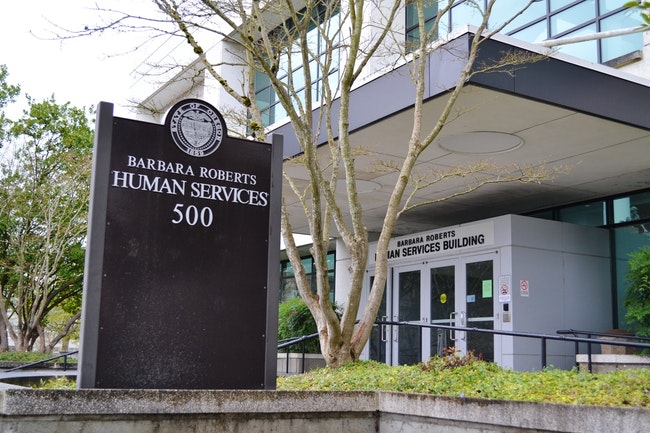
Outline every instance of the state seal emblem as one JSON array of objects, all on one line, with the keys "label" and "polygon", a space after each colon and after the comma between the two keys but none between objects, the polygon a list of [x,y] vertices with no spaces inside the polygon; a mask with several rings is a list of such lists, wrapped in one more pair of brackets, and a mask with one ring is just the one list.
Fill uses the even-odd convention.
[{"label": "state seal emblem", "polygon": [[166,124],[169,129],[172,139],[179,149],[189,155],[196,157],[206,157],[217,150],[226,134],[225,123],[220,113],[211,105],[198,99],[188,99],[175,104],[170,110],[166,119]]}]

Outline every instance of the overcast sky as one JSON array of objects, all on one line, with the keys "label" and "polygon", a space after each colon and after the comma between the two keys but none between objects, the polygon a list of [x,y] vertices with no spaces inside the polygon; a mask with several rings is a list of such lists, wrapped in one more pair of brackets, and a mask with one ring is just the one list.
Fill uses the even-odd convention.
[{"label": "overcast sky", "polygon": [[[54,94],[58,103],[70,102],[76,106],[94,106],[100,101],[116,103],[115,114],[124,117],[133,117],[126,108],[129,97],[148,95],[154,89],[149,85],[138,83],[133,87],[137,77],[131,73],[144,60],[142,51],[136,51],[129,54],[119,55],[133,48],[136,36],[120,37],[114,34],[63,41],[51,40],[57,30],[50,22],[69,29],[81,29],[98,21],[97,12],[93,10],[96,0],[1,0],[0,19],[0,64],[6,64],[9,72],[9,84],[20,84],[22,92],[41,100]],[[131,6],[138,4],[150,6],[148,0],[111,0],[104,2],[116,7],[127,2]]]}]

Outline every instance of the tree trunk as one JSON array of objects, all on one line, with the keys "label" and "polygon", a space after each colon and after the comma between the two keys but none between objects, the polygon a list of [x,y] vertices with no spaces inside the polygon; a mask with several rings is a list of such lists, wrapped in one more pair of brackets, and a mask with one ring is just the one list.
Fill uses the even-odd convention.
[{"label": "tree trunk", "polygon": [[9,350],[9,344],[7,328],[5,324],[4,320],[0,320],[0,352],[5,352]]},{"label": "tree trunk", "polygon": [[61,341],[62,343],[62,351],[67,352],[68,350],[70,338],[70,332],[75,323],[79,320],[81,316],[81,312],[80,312],[69,318],[64,327],[57,335],[53,337],[46,347],[47,352],[49,353],[53,351],[55,346]]},{"label": "tree trunk", "polygon": [[342,340],[340,344],[336,347],[328,347],[328,352],[323,354],[323,355],[328,366],[333,367],[338,367],[350,362],[357,361],[358,357],[352,351],[349,343]]}]

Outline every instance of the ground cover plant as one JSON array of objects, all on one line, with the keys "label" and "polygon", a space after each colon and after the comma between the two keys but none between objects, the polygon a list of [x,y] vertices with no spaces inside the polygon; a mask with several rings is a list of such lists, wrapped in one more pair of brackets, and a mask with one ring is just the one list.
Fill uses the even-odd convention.
[{"label": "ground cover plant", "polygon": [[[429,362],[407,366],[391,366],[373,361],[352,362],[340,367],[327,367],[311,371],[301,375],[278,377],[277,389],[283,391],[391,391],[440,395],[467,398],[482,398],[550,403],[650,408],[650,370],[618,370],[614,372],[595,374],[551,368],[535,372],[517,372],[500,367],[496,364],[483,361],[471,355],[464,357],[448,355],[432,358]],[[75,389],[74,379],[65,378],[42,380],[38,387],[53,389]]]},{"label": "ground cover plant", "polygon": [[63,377],[50,378],[41,380],[38,385],[32,387],[32,388],[47,389],[76,389],[76,382],[73,378],[67,377]]},{"label": "ground cover plant", "polygon": [[483,398],[551,403],[615,406],[650,408],[650,370],[619,370],[615,372],[595,374],[551,368],[536,372],[517,372],[500,367],[496,364],[483,361],[473,356],[462,358],[452,355],[436,357],[425,363],[408,366],[392,366],[372,361],[365,361],[347,364],[339,368],[323,368],[296,376],[278,377],[277,390],[362,391],[376,390],[431,394],[469,398]]}]

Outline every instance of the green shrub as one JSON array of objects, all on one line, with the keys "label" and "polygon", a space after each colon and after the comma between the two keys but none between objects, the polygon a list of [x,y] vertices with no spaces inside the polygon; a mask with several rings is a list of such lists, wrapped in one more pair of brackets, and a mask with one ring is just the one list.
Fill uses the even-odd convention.
[{"label": "green shrub", "polygon": [[452,369],[458,367],[484,362],[481,356],[476,356],[473,351],[469,351],[466,355],[462,356],[456,352],[455,347],[449,347],[444,350],[443,356],[434,356],[429,359],[429,361],[421,363],[420,365],[423,371],[433,371],[447,369]]},{"label": "green shrub", "polygon": [[0,362],[11,362],[28,363],[35,362],[47,359],[56,356],[50,353],[16,351],[8,351],[4,352],[0,352]]},{"label": "green shrub", "polygon": [[626,278],[630,284],[628,288],[624,303],[627,310],[625,317],[626,321],[639,336],[650,336],[650,247],[646,247],[638,250],[630,255],[629,268]]},{"label": "green shrub", "polygon": [[[278,325],[278,338],[279,342],[299,337],[313,334],[317,332],[317,326],[307,306],[300,297],[295,297],[280,304],[279,308]],[[315,338],[305,342],[305,349],[306,353],[320,353],[319,340]],[[281,350],[281,352],[301,352],[302,348],[300,344]]]},{"label": "green shrub", "polygon": [[649,408],[650,404],[650,370],[617,370],[610,373],[595,374],[550,368],[535,372],[518,372],[500,367],[494,363],[482,361],[472,355],[465,357],[449,356],[434,358],[422,365],[391,366],[373,361],[363,361],[350,363],[338,368],[327,367],[310,371],[301,375],[284,376],[277,379],[277,389],[284,391],[374,391],[379,390],[473,398],[484,398],[517,401]]}]

